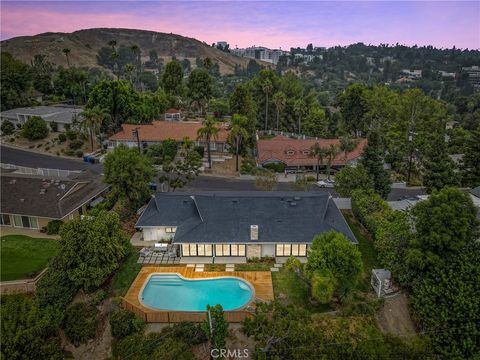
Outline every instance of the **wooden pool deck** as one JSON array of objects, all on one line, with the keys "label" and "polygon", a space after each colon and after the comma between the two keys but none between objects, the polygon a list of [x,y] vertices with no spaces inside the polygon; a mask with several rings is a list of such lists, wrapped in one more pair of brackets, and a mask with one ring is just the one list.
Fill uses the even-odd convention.
[{"label": "wooden pool deck", "polygon": [[196,322],[200,322],[204,320],[206,316],[206,312],[189,312],[153,310],[142,305],[139,300],[139,295],[144,285],[150,274],[155,273],[177,273],[186,278],[194,279],[203,278],[228,277],[238,277],[247,281],[254,287],[255,293],[255,299],[243,309],[234,311],[225,311],[225,319],[230,322],[240,322],[252,313],[256,301],[261,301],[268,302],[273,300],[274,296],[271,273],[267,271],[235,271],[231,272],[219,271],[215,271],[195,272],[194,267],[180,266],[143,266],[124,298],[122,298],[122,306],[127,309],[133,311],[147,322],[155,322],[166,323],[186,321]]}]

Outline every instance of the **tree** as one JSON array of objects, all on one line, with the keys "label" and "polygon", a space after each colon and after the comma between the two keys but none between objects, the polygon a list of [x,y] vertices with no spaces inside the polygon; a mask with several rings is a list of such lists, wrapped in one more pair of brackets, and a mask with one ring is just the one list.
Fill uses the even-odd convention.
[{"label": "tree", "polygon": [[5,359],[20,360],[48,359],[59,360],[64,358],[58,334],[58,330],[61,320],[61,314],[53,308],[47,309],[42,309],[38,307],[35,301],[32,297],[25,294],[18,294],[14,295],[2,295],[1,299],[0,314],[1,332],[1,357]]},{"label": "tree", "polygon": [[226,348],[226,338],[228,335],[228,324],[224,318],[223,310],[222,305],[218,304],[214,306],[207,305],[207,319],[203,322],[202,327],[207,337],[210,342],[210,349],[222,349]]},{"label": "tree", "polygon": [[256,119],[256,105],[254,100],[250,89],[247,83],[241,83],[236,86],[234,90],[230,96],[229,101],[230,113],[237,114],[246,116],[250,119]]},{"label": "tree", "polygon": [[92,107],[94,108],[84,110],[81,115],[84,119],[80,124],[81,130],[87,133],[90,139],[91,147],[91,151],[94,152],[94,141],[95,137],[100,131],[101,126],[108,117],[104,112],[99,106]]},{"label": "tree", "polygon": [[129,63],[125,65],[125,73],[126,73],[129,80],[129,82],[133,87],[132,75],[135,68],[132,64]]},{"label": "tree", "polygon": [[[360,251],[342,234],[335,231],[330,231],[316,236],[313,240],[312,245],[309,251],[307,262],[305,266],[305,272],[312,277],[318,270],[322,276],[327,277],[333,276],[337,285],[336,291],[342,299],[359,281],[363,268],[362,260]],[[320,282],[331,287],[331,280]]]},{"label": "tree", "polygon": [[69,48],[63,48],[62,51],[66,58],[67,62],[67,66],[70,67],[69,56],[69,55],[71,51]]},{"label": "tree", "polygon": [[120,218],[115,212],[102,210],[96,216],[71,220],[62,225],[60,232],[61,244],[61,248],[57,256],[65,259],[67,267],[64,270],[69,278],[75,285],[88,291],[92,291],[102,284],[114,270],[118,268],[121,260],[127,253],[130,247],[129,241],[126,235],[121,228]]},{"label": "tree", "polygon": [[261,84],[262,90],[265,95],[265,132],[268,128],[268,112],[269,100],[269,96],[271,93],[273,89],[273,87],[272,83],[269,79],[265,79]]},{"label": "tree", "polygon": [[229,135],[229,139],[234,145],[235,152],[236,158],[236,171],[239,172],[239,156],[240,148],[242,144],[249,136],[249,134],[245,127],[245,124],[248,123],[248,119],[244,116],[236,114],[234,114],[232,118],[230,131]]},{"label": "tree", "polygon": [[338,146],[334,144],[330,144],[328,148],[327,155],[327,171],[326,169],[327,174],[327,178],[330,179],[331,167],[333,162],[337,155],[339,151],[339,150]]},{"label": "tree", "polygon": [[344,136],[340,138],[340,144],[339,149],[344,153],[344,157],[345,165],[347,164],[347,154],[355,149],[357,145],[357,142],[353,140],[350,136]]},{"label": "tree", "polygon": [[170,95],[176,96],[180,96],[182,93],[183,73],[183,69],[181,63],[175,60],[171,60],[166,66],[164,72],[162,76],[162,81],[163,87],[166,93]]},{"label": "tree", "polygon": [[207,148],[207,153],[209,168],[213,167],[212,166],[211,155],[211,149],[210,144],[212,139],[215,141],[217,138],[220,130],[217,126],[214,118],[208,115],[203,122],[203,127],[199,128],[197,134],[199,139],[205,141]]},{"label": "tree", "polygon": [[178,156],[174,159],[168,156],[164,156],[162,167],[164,174],[160,177],[160,181],[167,182],[168,186],[168,191],[174,191],[178,188],[181,188],[198,176],[202,163],[202,156],[197,151],[193,142],[186,138],[183,142],[182,146],[179,151]]},{"label": "tree", "polygon": [[367,146],[364,149],[360,162],[364,167],[367,172],[372,178],[375,191],[384,198],[386,198],[390,192],[390,185],[391,183],[389,173],[384,169],[383,150],[381,146],[379,132],[373,131],[369,133]]},{"label": "tree", "polygon": [[319,143],[315,143],[315,144],[311,146],[309,154],[310,157],[315,157],[317,161],[316,170],[316,179],[318,182],[319,178],[319,173],[320,165],[323,165],[323,162],[324,158],[328,156],[328,149],[320,146]]},{"label": "tree", "polygon": [[91,109],[98,106],[104,113],[108,114],[108,118],[113,122],[112,127],[115,129],[119,127],[122,123],[133,120],[133,123],[138,122],[137,113],[137,105],[139,101],[139,97],[125,80],[112,80],[114,81],[103,80],[93,87],[90,92],[86,108]]},{"label": "tree", "polygon": [[82,302],[78,302],[68,308],[66,311],[64,323],[65,333],[70,342],[77,346],[90,340],[95,338],[97,324],[96,317],[98,312],[95,306]]},{"label": "tree", "polygon": [[21,132],[22,136],[32,141],[33,140],[43,139],[47,137],[49,132],[48,127],[46,123],[41,117],[37,116],[32,116],[23,124]]},{"label": "tree", "polygon": [[341,109],[343,123],[347,131],[348,131],[355,137],[359,136],[367,131],[364,117],[368,110],[368,105],[366,97],[367,88],[361,84],[353,84],[348,87],[343,94],[342,94],[337,98],[337,102]]},{"label": "tree", "polygon": [[119,145],[114,150],[105,157],[104,168],[104,181],[112,186],[112,191],[114,196],[126,198],[132,208],[136,208],[142,205],[148,198],[150,193],[149,184],[153,179],[154,171],[151,160],[146,156],[139,154],[136,148],[128,148],[123,145]]},{"label": "tree", "polygon": [[310,107],[306,116],[304,122],[302,126],[304,133],[310,136],[318,137],[323,138],[327,138],[329,133],[329,123],[325,111],[316,104]]},{"label": "tree", "polygon": [[1,128],[0,129],[2,133],[2,135],[11,135],[15,131],[15,127],[13,123],[11,121],[7,120],[3,120],[1,124]]},{"label": "tree", "polygon": [[109,321],[111,328],[112,335],[117,339],[120,339],[133,334],[141,332],[145,328],[145,324],[144,320],[137,316],[133,312],[123,309],[119,309],[112,313]]},{"label": "tree", "polygon": [[303,115],[304,117],[306,113],[306,106],[305,102],[301,99],[297,99],[294,103],[294,111],[297,117],[298,121],[298,127],[297,125],[298,134],[301,134],[301,127]]},{"label": "tree", "polygon": [[343,169],[336,173],[335,180],[335,190],[343,197],[351,197],[352,192],[357,189],[364,190],[373,190],[373,182],[363,166],[359,164],[355,167],[351,166],[345,166]]},{"label": "tree", "polygon": [[480,128],[471,132],[471,135],[466,144],[466,148],[464,156],[462,160],[461,172],[462,178],[462,183],[473,188],[474,187],[479,185],[480,183]]},{"label": "tree", "polygon": [[2,51],[0,55],[0,63],[1,67],[0,76],[0,97],[1,109],[2,111],[18,107],[30,105],[30,101],[27,95],[31,85],[31,70],[29,66],[23,63],[8,53]]},{"label": "tree", "polygon": [[76,67],[72,67],[66,68],[61,67],[56,75],[54,79],[55,94],[72,100],[73,104],[80,103],[84,103],[87,101],[86,94],[87,90],[88,74],[86,71]]},{"label": "tree", "polygon": [[187,84],[188,90],[188,95],[191,101],[196,104],[202,114],[203,114],[205,107],[209,102],[212,96],[213,92],[213,82],[212,78],[205,69],[195,69],[190,73]]},{"label": "tree", "polygon": [[430,193],[434,190],[440,190],[447,186],[453,186],[458,185],[457,176],[454,170],[455,166],[452,159],[448,156],[445,141],[443,136],[436,136],[436,139],[432,141],[430,148],[426,153],[423,159],[424,172],[423,181],[428,193]]},{"label": "tree", "polygon": [[279,130],[280,126],[280,115],[283,110],[285,107],[287,99],[285,94],[282,92],[278,92],[276,93],[275,93],[272,100],[276,108],[276,130]]},{"label": "tree", "polygon": [[415,279],[421,278],[422,274],[433,273],[444,266],[445,262],[452,259],[470,244],[474,242],[478,235],[478,221],[476,217],[476,210],[468,194],[454,188],[445,188],[438,192],[434,191],[428,199],[420,202],[413,207],[412,212],[415,222],[415,236],[407,250],[406,262]]}]

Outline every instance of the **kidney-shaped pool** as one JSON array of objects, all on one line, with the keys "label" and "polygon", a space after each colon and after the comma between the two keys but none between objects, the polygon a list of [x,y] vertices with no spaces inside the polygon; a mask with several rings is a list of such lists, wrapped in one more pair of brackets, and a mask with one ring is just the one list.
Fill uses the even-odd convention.
[{"label": "kidney-shaped pool", "polygon": [[159,310],[180,311],[206,311],[206,306],[220,304],[227,311],[241,308],[248,304],[252,299],[254,291],[252,286],[245,280],[235,277],[223,277],[203,279],[186,279],[177,274],[168,273],[157,273],[150,276],[143,289],[140,295],[141,301],[145,306]]}]

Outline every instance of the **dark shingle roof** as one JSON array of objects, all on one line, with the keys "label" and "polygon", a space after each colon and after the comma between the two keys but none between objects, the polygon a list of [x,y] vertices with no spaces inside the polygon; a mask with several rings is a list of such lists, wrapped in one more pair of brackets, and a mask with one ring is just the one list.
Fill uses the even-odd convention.
[{"label": "dark shingle roof", "polygon": [[289,243],[293,242],[304,243],[310,243],[315,235],[331,230],[335,230],[344,233],[352,242],[358,243],[342,215],[329,195],[320,193],[264,192],[199,192],[195,193],[156,193],[137,223],[137,227],[168,226],[177,226],[177,231],[174,238],[174,243],[223,243],[227,242],[238,243],[250,242],[250,225],[259,225],[259,237],[256,243]]},{"label": "dark shingle roof", "polygon": [[480,198],[480,186],[478,186],[470,190],[470,193],[478,198]]},{"label": "dark shingle roof", "polygon": [[1,182],[1,213],[34,216],[58,219],[62,218],[108,188],[108,185],[104,184],[101,178],[88,171],[68,178],[56,179],[37,176],[23,175],[12,173],[6,173],[2,171]]}]

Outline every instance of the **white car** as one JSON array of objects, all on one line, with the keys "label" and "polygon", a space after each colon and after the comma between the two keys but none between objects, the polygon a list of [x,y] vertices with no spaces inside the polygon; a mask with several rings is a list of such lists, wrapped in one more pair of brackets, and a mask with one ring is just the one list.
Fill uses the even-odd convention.
[{"label": "white car", "polygon": [[334,181],[332,180],[326,179],[328,180],[321,180],[317,182],[316,181],[316,185],[322,188],[333,188],[334,186]]}]

